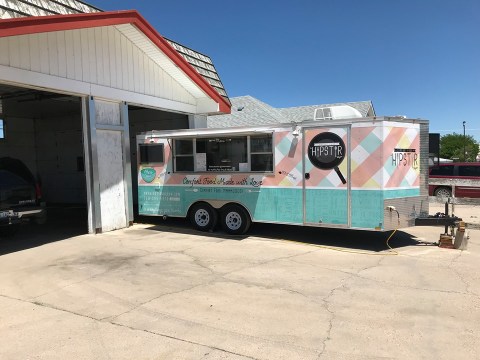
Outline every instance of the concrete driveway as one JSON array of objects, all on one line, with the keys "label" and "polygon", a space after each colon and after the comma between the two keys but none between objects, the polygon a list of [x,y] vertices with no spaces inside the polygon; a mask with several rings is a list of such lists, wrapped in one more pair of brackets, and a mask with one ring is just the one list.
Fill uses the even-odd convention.
[{"label": "concrete driveway", "polygon": [[384,245],[388,234],[278,226],[257,225],[249,237],[232,237],[222,234],[205,234],[192,231],[182,220],[165,223],[159,221],[157,225],[138,224],[128,229],[99,235],[59,236],[53,237],[25,232],[16,238],[1,241],[0,263],[0,359],[352,359],[453,359],[480,359],[480,230],[471,230],[469,249],[463,252],[439,248],[432,243],[438,240],[441,228],[414,228],[395,234],[391,242],[397,256]]}]

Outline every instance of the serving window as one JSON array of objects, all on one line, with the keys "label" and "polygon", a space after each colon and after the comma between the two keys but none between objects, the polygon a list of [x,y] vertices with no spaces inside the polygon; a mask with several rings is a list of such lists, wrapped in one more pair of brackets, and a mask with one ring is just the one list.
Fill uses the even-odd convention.
[{"label": "serving window", "polygon": [[181,139],[177,139],[173,140],[174,158],[174,172],[273,172],[273,159],[272,134],[261,134],[263,135],[241,136],[227,136]]},{"label": "serving window", "polygon": [[175,165],[175,171],[192,171],[194,168],[194,157],[193,152],[194,144],[192,139],[179,139],[174,141]]},{"label": "serving window", "polygon": [[268,172],[273,172],[273,155],[272,140],[272,136],[268,134],[269,135],[258,135],[250,137],[250,151],[251,171]]},{"label": "serving window", "polygon": [[163,163],[164,161],[164,144],[140,144],[139,146],[140,164]]}]

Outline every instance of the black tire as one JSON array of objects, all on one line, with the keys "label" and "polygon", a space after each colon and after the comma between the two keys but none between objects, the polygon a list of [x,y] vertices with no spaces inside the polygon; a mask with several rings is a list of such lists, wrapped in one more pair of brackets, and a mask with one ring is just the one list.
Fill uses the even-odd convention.
[{"label": "black tire", "polygon": [[19,229],[19,225],[17,224],[12,224],[14,225],[0,226],[0,237],[11,237],[15,235],[18,231]]},{"label": "black tire", "polygon": [[214,229],[217,223],[218,219],[218,215],[216,210],[212,206],[207,203],[200,203],[194,204],[191,208],[189,213],[189,217],[190,221],[195,228],[201,231],[209,231]]},{"label": "black tire", "polygon": [[435,196],[444,198],[447,197],[452,197],[452,192],[450,188],[444,187],[439,187],[435,189],[434,194]]},{"label": "black tire", "polygon": [[229,234],[236,235],[246,234],[251,225],[251,221],[250,217],[248,213],[242,206],[234,204],[230,204],[223,207],[221,211],[221,219],[223,230]]}]

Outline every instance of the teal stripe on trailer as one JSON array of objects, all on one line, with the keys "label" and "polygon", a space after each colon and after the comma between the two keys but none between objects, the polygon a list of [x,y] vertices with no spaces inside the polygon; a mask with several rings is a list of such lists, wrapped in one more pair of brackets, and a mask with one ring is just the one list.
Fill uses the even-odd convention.
[{"label": "teal stripe on trailer", "polygon": [[192,203],[203,200],[217,200],[238,202],[246,207],[250,213],[254,221],[273,222],[299,224],[303,224],[303,197],[301,188],[261,188],[223,187],[201,187],[165,186],[157,187],[140,185],[138,190],[139,198],[139,214],[148,215],[186,216],[189,207]]},{"label": "teal stripe on trailer", "polygon": [[420,196],[420,188],[414,188],[412,189],[373,190],[352,190],[351,194],[351,207],[352,227],[357,228],[373,229],[377,227],[383,228],[384,210],[384,200],[389,199],[412,197]]},{"label": "teal stripe on trailer", "polygon": [[387,189],[383,190],[384,194],[384,199],[388,199],[401,198],[411,197],[420,196],[420,189],[418,186],[417,188],[405,189],[395,189],[389,190]]},{"label": "teal stripe on trailer", "polygon": [[298,224],[303,224],[303,197],[301,188],[262,188],[256,199],[249,198],[247,201],[247,205],[253,212],[254,221],[276,222]]},{"label": "teal stripe on trailer", "polygon": [[306,203],[305,207],[306,211],[306,223],[315,224],[323,224],[348,225],[348,214],[347,191],[346,189],[314,189],[308,188],[306,191]]},{"label": "teal stripe on trailer", "polygon": [[[254,221],[299,224],[303,224],[303,194],[301,188],[272,188],[218,187],[153,186],[144,186],[140,185],[138,190],[139,198],[139,214],[144,215],[164,215],[186,217],[189,206],[196,201],[207,200],[218,200],[238,202],[244,205],[249,211]],[[389,199],[419,196],[420,189],[377,190],[351,190],[351,226],[355,228],[373,229],[377,227],[383,228],[384,206],[384,200]],[[348,220],[347,203],[347,191],[342,189],[331,190],[323,189],[306,189],[306,209],[307,213],[306,222],[312,224],[347,224]]]},{"label": "teal stripe on trailer", "polygon": [[357,228],[373,229],[376,227],[383,227],[383,210],[384,192],[381,190],[352,190],[351,195],[351,211],[352,227]]}]

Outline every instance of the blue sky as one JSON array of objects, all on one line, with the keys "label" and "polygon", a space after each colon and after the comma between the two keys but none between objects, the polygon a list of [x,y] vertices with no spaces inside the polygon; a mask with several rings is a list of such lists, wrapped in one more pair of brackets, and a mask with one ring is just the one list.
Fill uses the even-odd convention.
[{"label": "blue sky", "polygon": [[275,107],[285,107],[340,102],[372,100],[378,115],[403,115],[430,120],[430,131],[443,134],[452,132],[463,133],[462,121],[466,121],[466,132],[480,141],[480,0],[362,0],[232,1],[195,1],[187,0],[171,1],[89,0],[91,4],[105,10],[136,9],[164,36],[208,55],[212,58],[230,97],[251,95]]}]

